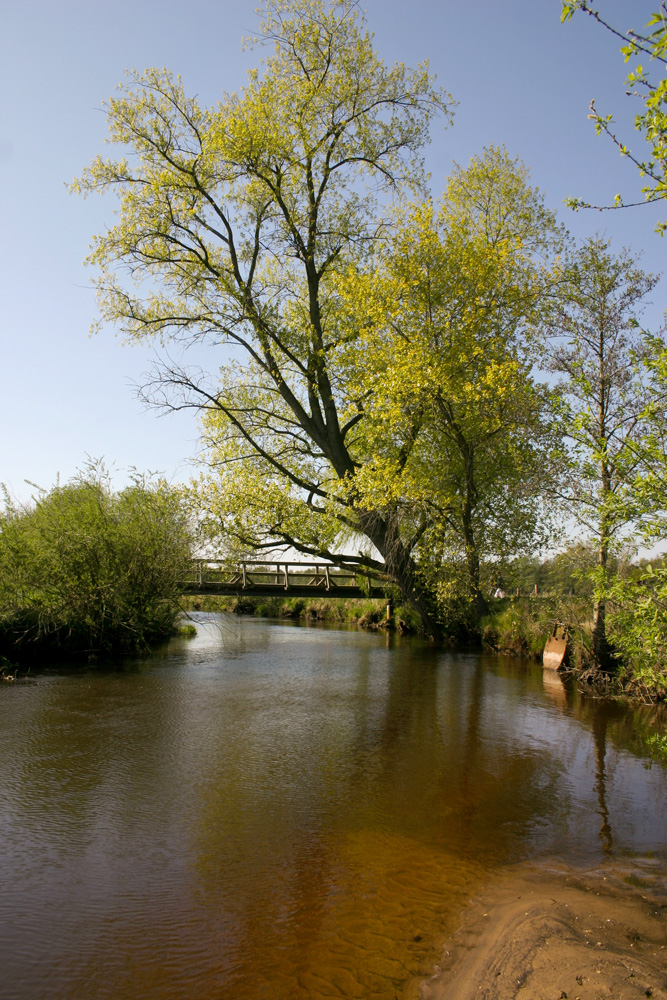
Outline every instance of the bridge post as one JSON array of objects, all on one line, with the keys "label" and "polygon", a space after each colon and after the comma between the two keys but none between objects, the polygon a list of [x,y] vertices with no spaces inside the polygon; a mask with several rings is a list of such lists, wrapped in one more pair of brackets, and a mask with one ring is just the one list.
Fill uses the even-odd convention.
[{"label": "bridge post", "polygon": [[326,590],[328,591],[330,588],[329,569],[328,565],[325,565],[324,570],[325,568]]},{"label": "bridge post", "polygon": [[284,588],[286,591],[289,589],[288,570],[288,565],[289,564],[285,563],[283,568],[284,580]]},{"label": "bridge post", "polygon": [[243,590],[244,589],[246,589],[247,582],[246,573],[246,565],[245,561],[242,565]]}]

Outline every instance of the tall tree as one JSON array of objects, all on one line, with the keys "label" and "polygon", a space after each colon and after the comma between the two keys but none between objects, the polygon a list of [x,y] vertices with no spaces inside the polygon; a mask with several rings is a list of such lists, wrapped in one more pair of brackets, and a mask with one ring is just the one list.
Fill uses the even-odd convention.
[{"label": "tall tree", "polygon": [[564,266],[559,295],[549,326],[551,341],[548,368],[560,378],[556,387],[561,392],[560,412],[563,432],[569,445],[556,486],[567,511],[590,537],[597,539],[599,578],[594,610],[593,648],[598,665],[607,672],[615,667],[607,636],[605,595],[610,548],[633,515],[621,500],[634,482],[642,464],[641,442],[647,428],[647,415],[657,400],[648,373],[650,342],[644,337],[637,321],[645,297],[659,279],[638,269],[636,259],[627,249],[616,255],[610,251],[609,242],[599,237],[588,240]]},{"label": "tall tree", "polygon": [[[368,462],[358,477],[359,489],[372,497],[380,492],[397,497],[416,514],[422,561],[437,579],[445,563],[463,562],[465,595],[476,621],[488,610],[482,589],[480,561],[532,550],[546,525],[543,490],[552,442],[549,426],[549,392],[531,376],[535,352],[528,333],[538,314],[549,272],[548,262],[562,236],[539,191],[529,186],[525,166],[494,146],[453,173],[440,203],[409,210],[404,224],[374,271],[364,276],[353,275],[348,295],[350,305],[366,322],[357,369],[372,412],[375,462]],[[390,446],[397,427],[402,429],[398,441]]]},{"label": "tall tree", "polygon": [[[561,21],[569,20],[578,11],[585,13],[612,34],[624,41],[621,51],[626,62],[636,57],[639,61],[627,77],[628,93],[641,101],[643,106],[635,117],[635,129],[649,145],[648,157],[632,151],[626,141],[617,135],[612,116],[597,112],[595,101],[591,101],[589,117],[594,121],[597,132],[607,135],[623,156],[627,157],[635,164],[645,182],[641,190],[644,195],[644,202],[626,202],[618,194],[613,205],[591,205],[577,198],[568,199],[570,206],[576,209],[580,207],[600,209],[630,207],[667,199],[667,75],[667,0],[663,0],[658,11],[654,13],[643,30],[622,32],[610,24],[591,5],[588,0],[565,0],[562,6]],[[658,222],[656,231],[662,234],[667,228],[667,221]],[[653,65],[647,67],[646,56]]]},{"label": "tall tree", "polygon": [[[608,622],[611,639],[641,692],[651,698],[667,697],[667,566],[663,553],[654,554],[652,563],[646,563],[623,578],[612,579],[608,592],[613,602],[613,614]],[[642,414],[642,434],[636,445],[638,468],[636,477],[618,503],[623,516],[634,520],[645,545],[654,548],[657,542],[663,549],[667,533],[667,347],[663,335],[646,335],[644,363],[648,381],[648,404]]]},{"label": "tall tree", "polygon": [[[100,271],[97,286],[102,319],[114,322],[130,337],[156,337],[190,344],[203,341],[223,348],[221,383],[166,365],[156,372],[152,396],[173,406],[193,406],[216,414],[221,489],[260,507],[273,491],[266,528],[256,545],[284,541],[309,554],[332,555],[332,522],[364,535],[380,554],[348,557],[366,568],[386,570],[418,608],[430,632],[437,629],[419,592],[411,552],[392,509],[359,507],[352,483],[360,463],[353,447],[353,430],[364,417],[364,399],[351,397],[340,347],[353,333],[340,326],[335,290],[337,275],[368,254],[387,228],[381,193],[424,189],[422,153],[433,116],[450,117],[451,98],[435,87],[425,64],[412,71],[399,64],[389,68],[377,57],[355,0],[266,0],[259,40],[273,49],[261,68],[250,73],[247,86],[210,108],[202,108],[169,73],[153,70],[136,76],[106,106],[111,140],[124,146],[127,156],[117,160],[96,159],[73,187],[81,192],[114,190],[120,200],[117,224],[96,238],[90,260]],[[327,530],[313,529],[312,514],[323,514]]]}]

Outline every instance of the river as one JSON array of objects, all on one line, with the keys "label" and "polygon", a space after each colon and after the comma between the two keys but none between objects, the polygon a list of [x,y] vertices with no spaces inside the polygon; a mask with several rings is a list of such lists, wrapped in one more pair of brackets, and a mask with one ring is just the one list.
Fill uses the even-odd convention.
[{"label": "river", "polygon": [[667,869],[667,784],[663,766],[648,767],[640,736],[653,712],[582,698],[536,665],[488,655],[444,651],[419,640],[342,628],[307,627],[255,619],[199,614],[197,638],[175,641],[152,655],[110,668],[46,672],[0,688],[0,996],[5,1000],[193,1000],[302,1000],[395,999],[427,973],[470,896],[505,866],[521,863],[590,867],[623,857]]}]

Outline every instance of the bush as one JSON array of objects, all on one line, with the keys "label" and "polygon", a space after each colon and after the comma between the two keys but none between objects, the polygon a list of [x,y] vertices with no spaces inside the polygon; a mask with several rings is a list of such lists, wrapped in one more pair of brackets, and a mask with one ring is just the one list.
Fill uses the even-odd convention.
[{"label": "bush", "polygon": [[138,476],[129,487],[114,493],[104,468],[94,464],[69,483],[40,494],[30,505],[16,505],[5,496],[5,510],[0,516],[0,647],[9,656],[44,650],[95,653],[132,653],[143,650],[175,633],[180,611],[178,581],[184,577],[190,550],[188,527],[177,496],[162,483],[147,481]]},{"label": "bush", "polygon": [[608,633],[614,648],[621,660],[626,680],[637,688],[638,693],[645,693],[648,698],[667,699],[667,568],[663,563],[642,565],[629,578],[613,580],[605,594],[610,602],[608,617]]}]

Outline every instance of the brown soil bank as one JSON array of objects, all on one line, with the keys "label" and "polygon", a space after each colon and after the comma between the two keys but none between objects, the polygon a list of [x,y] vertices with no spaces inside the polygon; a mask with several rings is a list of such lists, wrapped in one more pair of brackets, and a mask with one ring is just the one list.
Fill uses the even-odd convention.
[{"label": "brown soil bank", "polygon": [[418,985],[413,995],[421,1000],[631,1000],[648,997],[667,1000],[667,874],[649,861],[640,868],[617,863],[593,872],[520,870],[508,873],[471,903],[456,934],[446,942],[443,958],[432,977]]}]

